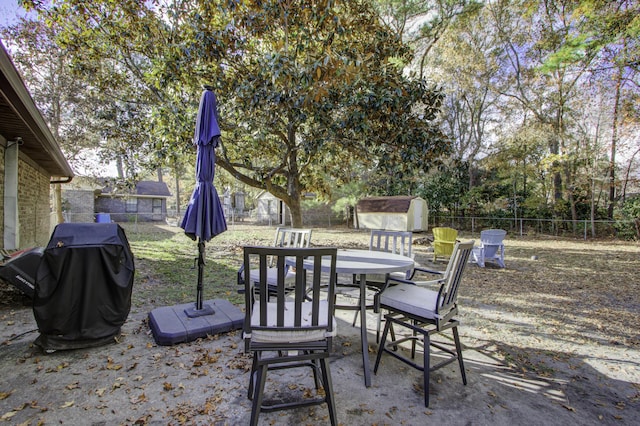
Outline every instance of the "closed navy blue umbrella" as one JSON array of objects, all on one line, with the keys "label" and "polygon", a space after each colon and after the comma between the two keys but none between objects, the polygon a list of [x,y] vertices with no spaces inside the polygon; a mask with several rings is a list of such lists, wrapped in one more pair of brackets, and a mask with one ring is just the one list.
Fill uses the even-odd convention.
[{"label": "closed navy blue umbrella", "polygon": [[215,172],[215,163],[216,159],[215,148],[220,140],[220,131],[217,119],[217,101],[215,93],[207,87],[202,95],[196,122],[195,134],[193,143],[197,147],[196,170],[196,184],[182,221],[181,226],[187,235],[198,242],[198,277],[196,301],[196,310],[199,311],[203,309],[202,283],[204,264],[205,243],[215,236],[225,231],[227,227],[221,203],[213,183]]}]

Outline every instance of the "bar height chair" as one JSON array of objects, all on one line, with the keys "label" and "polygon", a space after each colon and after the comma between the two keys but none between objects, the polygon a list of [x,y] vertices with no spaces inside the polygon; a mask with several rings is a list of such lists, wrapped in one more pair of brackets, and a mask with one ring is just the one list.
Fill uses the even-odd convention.
[{"label": "bar height chair", "polygon": [[[373,374],[377,374],[382,355],[386,353],[423,372],[424,396],[425,407],[429,407],[429,380],[430,372],[458,360],[464,386],[467,383],[458,331],[459,320],[455,317],[458,312],[457,297],[463,274],[475,242],[457,242],[450,259],[451,267],[437,291],[416,285],[412,281],[388,278],[386,288],[379,294],[379,306],[389,312],[385,317],[385,326],[379,346]],[[452,330],[455,350],[441,343],[432,341],[430,336],[448,330]],[[449,354],[448,358],[432,366],[430,357],[431,347],[435,347]],[[422,341],[423,349],[423,361],[421,365],[415,361],[416,343]],[[411,357],[405,356],[399,349],[399,344],[411,341]],[[396,338],[394,325],[407,329],[411,332]],[[391,333],[391,340],[387,341],[388,334]]]},{"label": "bar height chair", "polygon": [[[312,229],[306,229],[282,227],[276,229],[273,247],[309,248],[312,234]],[[276,287],[277,275],[278,271],[276,267],[273,259],[269,259],[267,273],[267,280],[269,284],[269,289],[272,293]],[[241,293],[245,290],[243,286],[245,281],[244,264],[240,266],[237,275],[237,284],[239,285],[238,292]],[[295,271],[287,265],[285,265],[285,281],[290,287],[295,278]],[[258,279],[258,271],[254,269],[249,276],[255,283]]]},{"label": "bar height chair", "polygon": [[[337,426],[337,419],[329,363],[329,355],[336,330],[334,311],[335,272],[337,248],[300,248],[244,247],[244,269],[251,276],[257,271],[257,280],[245,280],[245,299],[246,311],[243,330],[245,352],[253,354],[253,358],[247,396],[252,400],[251,425],[256,425],[261,411],[272,411],[327,403],[330,423]],[[311,398],[301,395],[299,400],[269,403],[264,397],[268,370],[310,367],[313,373],[316,389],[323,388],[324,392],[317,392],[317,398]],[[277,271],[275,287],[269,296],[268,267],[271,257],[275,262]],[[289,285],[285,280],[287,265],[292,265],[296,270],[293,291],[289,291]],[[321,274],[323,262],[329,265],[328,274]]]}]

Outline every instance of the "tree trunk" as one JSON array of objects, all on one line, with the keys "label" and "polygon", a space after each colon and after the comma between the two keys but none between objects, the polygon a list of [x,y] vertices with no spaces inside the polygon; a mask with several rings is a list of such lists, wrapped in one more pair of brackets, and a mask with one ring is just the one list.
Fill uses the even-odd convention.
[{"label": "tree trunk", "polygon": [[614,207],[616,194],[615,187],[615,164],[616,148],[618,136],[618,120],[620,99],[622,72],[619,66],[616,76],[616,90],[615,92],[612,128],[612,133],[610,153],[609,172],[609,194],[608,217],[609,220],[613,220]]},{"label": "tree trunk", "polygon": [[118,175],[119,178],[122,179],[124,178],[124,171],[122,159],[120,156],[118,156],[116,162],[117,171]]},{"label": "tree trunk", "polygon": [[292,197],[291,202],[288,206],[290,210],[291,215],[292,227],[295,228],[299,228],[303,227],[303,219],[302,214],[301,203],[299,198],[293,199]]},{"label": "tree trunk", "polygon": [[175,182],[176,190],[176,216],[179,217],[181,212],[180,207],[180,183],[177,171],[178,170],[174,169]]},{"label": "tree trunk", "polygon": [[[553,169],[553,184],[554,204],[557,206],[562,199],[562,177],[560,169],[559,171],[560,165],[557,160],[554,160],[552,165]],[[559,139],[558,130],[554,130],[557,132],[553,137],[553,140],[550,144],[549,148],[551,154],[555,155],[559,155]]]}]

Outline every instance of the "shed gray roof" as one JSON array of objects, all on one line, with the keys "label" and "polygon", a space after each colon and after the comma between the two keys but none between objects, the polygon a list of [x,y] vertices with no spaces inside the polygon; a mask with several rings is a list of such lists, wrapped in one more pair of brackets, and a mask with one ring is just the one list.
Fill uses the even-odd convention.
[{"label": "shed gray roof", "polygon": [[165,182],[151,181],[139,181],[136,186],[136,193],[139,195],[150,195],[165,196],[169,197],[171,194]]},{"label": "shed gray roof", "polygon": [[152,196],[159,197],[170,197],[171,194],[165,182],[151,181],[140,181],[136,183],[135,189],[129,193],[117,191],[113,194],[114,189],[110,184],[102,188],[101,193],[105,195],[126,196],[144,196],[148,197]]}]

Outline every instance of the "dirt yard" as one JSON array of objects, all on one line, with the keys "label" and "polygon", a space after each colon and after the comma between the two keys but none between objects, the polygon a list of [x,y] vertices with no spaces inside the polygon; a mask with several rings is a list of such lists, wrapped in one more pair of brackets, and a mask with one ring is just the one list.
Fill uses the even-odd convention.
[{"label": "dirt yard", "polygon": [[[633,243],[507,237],[506,268],[468,266],[461,292],[461,335],[469,384],[463,387],[456,363],[431,375],[431,407],[423,407],[421,373],[385,356],[371,388],[364,387],[358,329],[351,326],[352,313],[339,312],[339,335],[335,342],[331,365],[339,420],[342,425],[523,425],[527,424],[636,425],[640,417],[640,245]],[[251,405],[246,395],[250,357],[244,354],[239,331],[172,346],[158,346],[150,333],[146,315],[155,307],[144,303],[134,304],[119,341],[109,346],[45,354],[32,343],[38,335],[30,306],[24,304],[21,294],[5,284],[0,284],[0,420],[13,425],[121,425],[142,424],[165,425],[247,425]],[[261,425],[327,425],[325,406],[261,415]],[[313,245],[364,246],[363,236],[314,230]],[[313,385],[306,371],[288,373],[284,392],[307,392]],[[147,277],[143,283],[137,281],[133,291],[158,284],[147,264],[138,261],[136,275]],[[445,264],[430,265],[426,241],[418,237],[414,247],[420,264],[444,269]],[[368,318],[371,362],[375,361],[375,318],[373,314]],[[276,386],[278,373],[274,373],[269,386]]]}]

